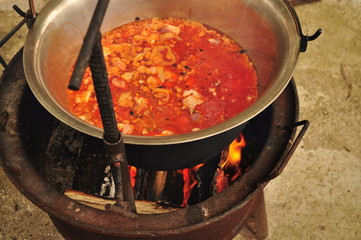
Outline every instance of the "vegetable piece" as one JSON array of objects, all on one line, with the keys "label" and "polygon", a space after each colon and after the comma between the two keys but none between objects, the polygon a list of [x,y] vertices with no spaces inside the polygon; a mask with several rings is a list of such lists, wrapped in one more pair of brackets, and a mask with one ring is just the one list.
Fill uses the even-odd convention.
[{"label": "vegetable piece", "polygon": [[150,60],[156,65],[162,66],[167,65],[171,65],[175,63],[176,62],[176,58],[174,54],[169,46],[155,46],[152,51],[152,55],[150,56]]},{"label": "vegetable piece", "polygon": [[131,92],[125,92],[121,94],[118,100],[118,105],[124,107],[130,107],[134,106],[134,103],[132,99],[133,99],[131,95]]}]

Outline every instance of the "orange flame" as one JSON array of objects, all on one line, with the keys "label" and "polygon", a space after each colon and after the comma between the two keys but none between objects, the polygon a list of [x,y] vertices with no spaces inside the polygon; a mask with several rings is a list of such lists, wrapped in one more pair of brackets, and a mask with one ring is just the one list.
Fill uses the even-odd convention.
[{"label": "orange flame", "polygon": [[181,205],[181,207],[185,207],[188,206],[188,201],[191,195],[193,187],[198,183],[198,180],[196,178],[196,174],[200,167],[201,167],[205,164],[200,164],[191,168],[187,168],[182,170],[177,170],[178,173],[182,174],[184,183],[183,186],[183,201]]},{"label": "orange flame", "polygon": [[[218,193],[222,191],[230,184],[237,180],[237,178],[241,175],[241,171],[240,164],[242,157],[242,148],[246,147],[246,142],[242,134],[229,145],[228,154],[228,155],[226,159],[221,165],[217,171],[216,176],[216,190]],[[230,172],[228,171],[232,169],[231,174],[227,174],[224,172]]]}]

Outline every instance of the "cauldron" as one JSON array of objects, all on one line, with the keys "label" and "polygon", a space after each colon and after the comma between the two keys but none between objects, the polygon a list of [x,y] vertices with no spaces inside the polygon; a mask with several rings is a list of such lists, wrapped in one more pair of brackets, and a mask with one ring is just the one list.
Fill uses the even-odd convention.
[{"label": "cauldron", "polygon": [[[212,127],[195,132],[170,136],[138,136],[124,135],[124,139],[128,161],[132,165],[149,169],[161,170],[178,169],[192,166],[210,159],[216,155],[238,136],[247,122],[261,112],[279,96],[291,79],[304,38],[295,12],[286,0],[229,0],[225,1],[213,0],[140,0],[134,1],[124,0],[111,1],[100,31],[105,32],[126,23],[139,19],[146,19],[156,17],[174,17],[194,20],[201,22],[226,34],[240,44],[247,52],[254,64],[259,78],[258,86],[259,90],[259,97],[257,101],[243,112],[228,120]],[[96,0],[66,0],[62,1],[52,1],[43,8],[29,31],[24,48],[24,70],[29,85],[36,98],[50,113],[66,124],[80,131],[95,137],[102,137],[103,130],[89,124],[73,115],[69,110],[66,95],[66,90],[69,79],[69,73],[77,57],[97,2]]]}]

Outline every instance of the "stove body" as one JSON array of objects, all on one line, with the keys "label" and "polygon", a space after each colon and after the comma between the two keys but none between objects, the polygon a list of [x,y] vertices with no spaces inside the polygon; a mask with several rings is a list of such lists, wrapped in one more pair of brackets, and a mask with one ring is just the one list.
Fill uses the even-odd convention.
[{"label": "stove body", "polygon": [[168,213],[147,215],[135,214],[126,215],[115,212],[107,212],[86,206],[64,196],[41,172],[41,167],[38,163],[39,152],[44,141],[43,137],[48,122],[54,121],[53,117],[37,102],[27,85],[22,69],[21,50],[10,64],[2,79],[0,94],[0,139],[2,143],[0,148],[2,164],[9,178],[20,191],[36,205],[48,213],[56,226],[66,239],[205,239],[231,239],[241,231],[249,239],[255,238],[262,239],[267,236],[267,228],[263,195],[262,190],[268,182],[282,171],[307,127],[307,123],[295,140],[296,127],[304,123],[297,123],[298,113],[297,93],[293,81],[274,103],[253,120],[255,127],[244,131],[255,132],[264,132],[262,136],[263,146],[258,150],[256,159],[247,172],[231,186],[222,192],[206,200],[191,206]]}]

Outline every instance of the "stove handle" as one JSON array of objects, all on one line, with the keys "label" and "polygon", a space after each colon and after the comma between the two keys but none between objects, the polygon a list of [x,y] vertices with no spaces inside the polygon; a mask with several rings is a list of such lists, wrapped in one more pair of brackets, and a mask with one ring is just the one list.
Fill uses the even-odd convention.
[{"label": "stove handle", "polygon": [[279,126],[278,128],[281,130],[291,130],[297,127],[302,126],[303,126],[296,138],[291,146],[287,148],[289,150],[284,152],[281,159],[274,169],[271,172],[266,181],[267,182],[279,176],[282,172],[289,161],[291,157],[295,151],[303,137],[308,128],[310,124],[309,120],[305,120],[297,122],[290,126]]}]

